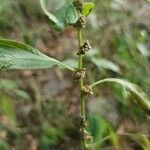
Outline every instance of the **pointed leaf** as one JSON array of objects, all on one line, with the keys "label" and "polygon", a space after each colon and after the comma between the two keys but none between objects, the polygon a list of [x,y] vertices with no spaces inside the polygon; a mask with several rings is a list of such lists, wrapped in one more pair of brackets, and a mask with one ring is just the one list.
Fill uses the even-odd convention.
[{"label": "pointed leaf", "polygon": [[58,23],[57,25],[56,23],[56,29],[57,27],[61,29],[62,29],[66,26],[68,26],[72,24],[76,23],[76,22],[78,19],[77,11],[76,10],[72,4],[65,4],[65,5],[61,7],[56,11],[55,15],[59,22]]},{"label": "pointed leaf", "polygon": [[65,27],[70,25],[76,23],[76,22],[78,19],[78,15],[76,10],[72,4],[68,4],[68,3],[62,6],[57,10],[53,13],[48,12],[45,7],[44,0],[40,0],[41,6],[43,10],[43,12],[47,15],[50,20],[50,23],[51,27],[52,27],[57,30],[61,30]]},{"label": "pointed leaf", "polygon": [[58,22],[57,18],[51,13],[47,11],[46,7],[45,9],[45,5],[44,1],[46,0],[40,0],[40,2],[42,9],[45,14],[46,15],[47,15],[50,20],[54,23],[57,24]]},{"label": "pointed leaf", "polygon": [[1,39],[0,40],[0,70],[5,70],[22,69],[41,69],[53,67],[55,65],[61,66],[70,70],[73,71],[73,68],[70,67],[64,64],[53,58],[47,56],[40,52],[34,48],[26,44],[9,40]]},{"label": "pointed leaf", "polygon": [[117,73],[120,73],[120,69],[118,65],[114,63],[113,62],[106,59],[98,58],[100,59],[96,58],[92,57],[94,58],[91,58],[91,60],[97,67],[101,69],[102,68],[107,69],[113,71]]},{"label": "pointed leaf", "polygon": [[81,11],[82,15],[87,16],[88,16],[94,7],[94,3],[90,2],[86,2],[88,3],[84,3],[82,13]]},{"label": "pointed leaf", "polygon": [[93,87],[97,85],[101,85],[100,84],[108,82],[117,83],[119,84],[131,92],[136,96],[137,96],[137,103],[141,104],[139,105],[141,106],[149,111],[150,111],[150,102],[146,94],[136,85],[125,80],[120,79],[116,78],[107,78],[96,82],[91,85],[91,87]]}]

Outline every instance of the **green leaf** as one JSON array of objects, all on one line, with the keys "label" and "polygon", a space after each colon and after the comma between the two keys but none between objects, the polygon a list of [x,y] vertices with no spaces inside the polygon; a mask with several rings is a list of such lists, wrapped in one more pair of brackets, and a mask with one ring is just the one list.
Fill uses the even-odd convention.
[{"label": "green leaf", "polygon": [[17,99],[22,100],[30,100],[31,98],[28,93],[20,89],[15,89],[13,90],[15,95],[16,95]]},{"label": "green leaf", "polygon": [[12,103],[11,99],[8,99],[10,98],[2,95],[0,95],[0,112],[3,113],[7,118],[8,116],[9,121],[11,125],[15,125],[16,117],[13,107],[13,103]]},{"label": "green leaf", "polygon": [[93,137],[93,142],[92,146],[94,150],[98,150],[102,143],[102,141],[106,133],[110,130],[112,130],[110,125],[102,118],[98,115],[94,114],[90,114],[88,117],[89,124],[88,129],[92,135]]},{"label": "green leaf", "polygon": [[2,90],[7,91],[5,92],[11,95],[12,93],[16,95],[15,96],[19,97],[21,100],[29,100],[32,98],[28,95],[29,94],[24,91],[20,89],[19,88],[16,83],[10,80],[5,79],[1,79],[0,82],[0,90]]},{"label": "green leaf", "polygon": [[93,87],[97,85],[101,85],[100,84],[108,82],[117,83],[119,84],[134,94],[137,98],[136,101],[137,99],[137,103],[139,103],[141,107],[149,111],[150,111],[150,102],[146,94],[136,85],[125,80],[120,79],[116,78],[107,78],[96,82],[91,85],[91,87]]},{"label": "green leaf", "polygon": [[81,15],[88,16],[94,7],[94,3],[90,2],[86,2],[88,3],[84,3],[83,8],[81,13],[83,14]]},{"label": "green leaf", "polygon": [[52,27],[57,30],[61,30],[67,26],[74,24],[78,19],[78,15],[76,10],[72,4],[68,3],[66,3],[66,4],[62,6],[57,10],[53,13],[48,12],[45,7],[44,0],[40,0],[41,4],[41,6],[44,12],[48,17],[50,19],[50,23],[51,27]]},{"label": "green leaf", "polygon": [[113,71],[117,73],[120,73],[120,69],[118,65],[114,63],[113,62],[106,59],[98,58],[93,58],[95,57],[91,58],[91,60],[97,67],[101,69],[102,68],[107,69]]},{"label": "green leaf", "polygon": [[56,65],[66,68],[72,71],[74,70],[74,69],[64,64],[53,58],[47,56],[37,50],[29,45],[14,41],[2,39],[0,39],[0,70],[5,70],[22,69],[39,69],[50,68]]},{"label": "green leaf", "polygon": [[0,140],[0,149],[3,150],[9,150],[10,148],[8,144],[5,140],[1,139]]},{"label": "green leaf", "polygon": [[55,16],[56,15],[51,14],[53,13],[48,12],[46,8],[45,9],[45,5],[44,1],[46,0],[40,0],[40,2],[42,9],[46,16],[47,14],[48,17],[53,23],[58,24],[58,20],[57,19]]},{"label": "green leaf", "polygon": [[77,61],[74,59],[67,59],[63,61],[63,63],[73,68],[76,68],[77,66]]},{"label": "green leaf", "polygon": [[149,150],[150,148],[150,139],[149,135],[141,134],[127,133],[123,133],[117,132],[117,134],[122,136],[126,136],[132,139],[133,140],[139,145],[144,149],[142,150]]},{"label": "green leaf", "polygon": [[55,15],[58,20],[58,24],[55,25],[56,30],[57,28],[60,29],[58,28],[62,29],[67,26],[70,25],[75,24],[78,19],[77,11],[76,10],[72,4],[67,4],[61,7],[56,11]]}]

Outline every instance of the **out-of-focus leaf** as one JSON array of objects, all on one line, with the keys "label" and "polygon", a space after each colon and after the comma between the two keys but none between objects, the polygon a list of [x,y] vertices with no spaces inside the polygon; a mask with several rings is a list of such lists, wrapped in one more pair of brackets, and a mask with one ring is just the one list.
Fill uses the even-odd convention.
[{"label": "out-of-focus leaf", "polygon": [[40,2],[42,9],[46,16],[47,14],[48,17],[53,23],[58,24],[58,20],[57,19],[52,13],[48,12],[46,8],[45,9],[45,5],[44,1],[46,0],[40,0]]},{"label": "out-of-focus leaf", "polygon": [[48,137],[46,136],[42,136],[39,141],[39,147],[38,145],[39,150],[49,150],[50,146],[50,141]]},{"label": "out-of-focus leaf", "polygon": [[120,73],[120,69],[118,65],[114,63],[113,62],[106,59],[98,58],[93,58],[95,57],[91,58],[91,60],[97,67],[101,69],[102,68],[107,69],[113,71],[117,73]]},{"label": "out-of-focus leaf", "polygon": [[77,67],[77,61],[74,59],[67,59],[62,62],[68,66],[72,67],[73,68]]},{"label": "out-of-focus leaf", "polygon": [[46,148],[43,150],[45,150],[45,149],[49,148],[49,149],[58,142],[59,138],[63,136],[64,135],[63,130],[62,128],[57,128],[50,125],[46,122],[45,121],[42,125],[42,130],[43,138],[42,136],[40,144],[41,150],[42,150],[44,149],[41,148]]},{"label": "out-of-focus leaf", "polygon": [[91,87],[93,87],[97,85],[99,85],[103,83],[108,83],[106,82],[111,83],[117,83],[119,84],[131,92],[137,97],[136,102],[139,103],[140,107],[141,107],[149,111],[150,111],[150,102],[146,94],[136,85],[125,80],[116,78],[107,78],[96,82],[91,85]]},{"label": "out-of-focus leaf", "polygon": [[83,4],[83,8],[81,13],[83,14],[81,15],[88,16],[94,7],[94,3],[90,2],[85,3]]},{"label": "out-of-focus leaf", "polygon": [[9,90],[16,89],[17,87],[17,85],[13,82],[10,80],[5,79],[1,79],[0,82],[0,89]]},{"label": "out-of-focus leaf", "polygon": [[66,68],[73,71],[73,68],[69,67],[70,66],[65,65],[57,60],[53,58],[47,56],[37,50],[29,45],[14,41],[1,39],[0,42],[0,69],[3,70],[23,69],[39,69],[50,68],[56,65]]},{"label": "out-of-focus leaf", "polygon": [[142,150],[149,150],[150,148],[150,139],[149,135],[138,134],[130,133],[117,133],[120,135],[127,136],[132,139],[144,149]]},{"label": "out-of-focus leaf", "polygon": [[28,93],[23,90],[19,89],[19,88],[16,83],[10,80],[5,79],[1,79],[0,82],[0,89],[6,91],[8,94],[11,93],[16,96],[18,96],[16,97],[20,99],[23,100],[21,99],[26,100],[30,100],[31,98],[28,94]]},{"label": "out-of-focus leaf", "polygon": [[7,142],[1,139],[0,140],[0,150],[9,150],[10,148]]},{"label": "out-of-focus leaf", "polygon": [[93,50],[88,52],[86,55],[86,57],[92,58],[96,56],[99,56],[99,54],[98,50],[93,49]]},{"label": "out-of-focus leaf", "polygon": [[25,100],[30,100],[31,98],[28,94],[28,93],[20,89],[15,89],[14,92],[16,96],[17,97],[22,100],[22,99]]},{"label": "out-of-focus leaf", "polygon": [[144,57],[149,57],[150,55],[150,50],[147,49],[149,48],[145,47],[147,46],[141,43],[137,43],[136,47],[137,45],[137,48]]},{"label": "out-of-focus leaf", "polygon": [[42,8],[44,12],[48,17],[50,19],[51,25],[54,29],[58,30],[62,30],[63,28],[72,24],[76,23],[76,22],[78,19],[78,15],[76,10],[72,4],[68,3],[62,6],[57,10],[55,11],[57,12],[52,13],[48,12],[45,7],[44,0],[40,0]]},{"label": "out-of-focus leaf", "polygon": [[112,1],[111,2],[111,8],[118,10],[120,10],[124,7],[125,3],[124,1],[120,0],[114,0]]},{"label": "out-of-focus leaf", "polygon": [[150,3],[150,0],[145,0],[149,3]]},{"label": "out-of-focus leaf", "polygon": [[96,150],[103,149],[102,146],[105,141],[108,140],[111,142],[115,150],[116,149],[120,149],[120,147],[118,143],[119,143],[118,136],[113,130],[112,126],[100,116],[95,114],[90,114],[88,118],[89,124],[88,130],[89,130],[93,137],[93,143],[89,146],[92,146],[89,148]]},{"label": "out-of-focus leaf", "polygon": [[11,122],[8,122],[12,125],[16,124],[15,123],[15,118],[16,120],[15,115],[13,108],[13,105],[11,101],[8,97],[2,96],[0,96],[0,112],[5,115],[6,115],[6,116],[9,120]]},{"label": "out-of-focus leaf", "polygon": [[110,130],[111,130],[111,126],[103,119],[99,116],[94,114],[90,114],[88,117],[89,124],[88,129],[92,135],[93,137],[93,143],[92,148],[96,150],[98,150],[99,149],[101,144],[102,144],[102,140],[107,132]]}]

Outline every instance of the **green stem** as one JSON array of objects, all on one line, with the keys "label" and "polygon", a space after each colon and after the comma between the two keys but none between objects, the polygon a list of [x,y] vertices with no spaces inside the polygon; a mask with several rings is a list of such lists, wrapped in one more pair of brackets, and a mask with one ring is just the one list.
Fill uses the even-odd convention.
[{"label": "green stem", "polygon": [[[78,83],[80,92],[80,114],[82,121],[86,121],[86,117],[85,104],[85,97],[82,93],[84,84],[83,81],[83,79],[81,78]],[[82,124],[81,126],[81,140],[82,150],[86,150],[86,142],[84,136],[85,128]],[[78,33],[77,35],[78,41],[78,45],[80,51],[80,47],[82,46],[82,36],[81,29],[78,29],[77,32]],[[78,69],[82,69],[83,67],[83,57],[84,56],[80,55],[78,57]]]},{"label": "green stem", "polygon": [[[86,121],[86,117],[85,108],[85,97],[84,96],[80,96],[80,114],[82,121]],[[84,137],[85,132],[86,130],[84,126],[82,124],[81,126],[81,130],[80,128],[81,134],[81,144],[82,150],[86,150],[86,141]]]},{"label": "green stem", "polygon": [[[78,32],[77,36],[78,40],[78,45],[80,51],[80,47],[82,46],[82,36],[81,29],[77,29],[77,34]],[[84,56],[80,55],[78,57],[78,68],[80,71],[83,67],[83,57]],[[82,77],[79,81],[80,93],[83,89],[83,80]]]}]

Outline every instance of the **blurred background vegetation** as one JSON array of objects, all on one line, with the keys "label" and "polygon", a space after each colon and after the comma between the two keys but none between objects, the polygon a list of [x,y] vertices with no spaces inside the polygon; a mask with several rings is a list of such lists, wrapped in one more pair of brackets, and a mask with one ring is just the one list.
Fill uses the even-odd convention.
[{"label": "blurred background vegetation", "polygon": [[[2,72],[0,74],[0,150],[78,150],[80,138],[78,133],[79,121],[79,104],[76,86],[72,79],[72,75],[56,68],[51,70],[29,70]],[[88,18],[88,23],[87,27],[84,31],[85,38],[91,42],[93,49],[85,58],[85,67],[88,68],[88,75],[87,82],[93,83],[95,81],[107,77],[117,77],[126,79],[139,85],[150,98],[150,0],[93,0],[95,7],[92,14]],[[96,95],[88,98],[87,103],[88,118],[90,126],[88,130],[93,134],[93,150],[126,150],[150,150],[150,119],[149,112],[142,110],[135,102],[135,97],[131,95],[124,89],[116,85],[110,86],[106,84],[95,89]],[[48,20],[42,11],[38,0],[0,0],[0,37],[21,41],[36,47],[43,52],[50,56],[60,59],[73,66],[76,64],[75,58],[77,49],[76,34],[73,29],[69,27],[61,32],[52,31],[49,26]],[[59,0],[47,0],[47,8],[51,11],[56,9],[65,1]]]}]

